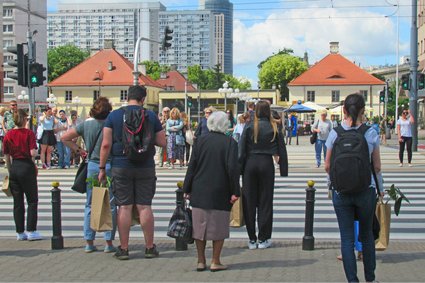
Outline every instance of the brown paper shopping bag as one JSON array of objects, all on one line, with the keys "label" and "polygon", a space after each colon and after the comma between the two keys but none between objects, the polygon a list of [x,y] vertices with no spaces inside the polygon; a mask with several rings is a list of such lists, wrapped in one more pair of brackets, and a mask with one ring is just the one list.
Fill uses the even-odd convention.
[{"label": "brown paper shopping bag", "polygon": [[390,228],[391,212],[391,205],[380,201],[378,201],[376,208],[376,215],[379,221],[380,226],[380,230],[379,237],[375,242],[375,246],[376,250],[381,251],[385,250],[388,247],[389,243]]},{"label": "brown paper shopping bag", "polygon": [[94,230],[100,232],[108,231],[112,230],[112,215],[110,205],[109,193],[109,189],[104,187],[93,187],[92,196],[91,210],[91,214],[90,227]]},{"label": "brown paper shopping bag", "polygon": [[5,194],[7,197],[11,197],[12,195],[10,190],[9,181],[9,176],[5,176],[3,182],[2,186],[2,190]]},{"label": "brown paper shopping bag", "polygon": [[234,227],[236,228],[243,227],[245,224],[243,216],[242,196],[242,194],[237,201],[233,204],[230,215],[230,227]]}]

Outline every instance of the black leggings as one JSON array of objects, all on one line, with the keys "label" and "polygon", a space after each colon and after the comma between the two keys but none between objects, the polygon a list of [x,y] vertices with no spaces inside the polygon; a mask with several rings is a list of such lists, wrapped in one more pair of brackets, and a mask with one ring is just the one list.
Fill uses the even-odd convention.
[{"label": "black leggings", "polygon": [[186,164],[189,162],[190,152],[191,145],[189,143],[185,142],[186,156]]},{"label": "black leggings", "polygon": [[27,201],[27,231],[31,232],[36,230],[37,223],[38,197],[38,191],[35,164],[29,159],[25,160],[15,159],[12,163],[10,171],[10,188],[14,201],[14,219],[17,233],[23,233],[25,230],[25,216],[24,193]]},{"label": "black leggings", "polygon": [[411,163],[412,159],[412,137],[402,137],[403,142],[399,142],[400,146],[399,153],[399,157],[400,163],[403,163],[403,159],[404,151],[405,146],[406,146],[408,158],[408,163]]},{"label": "black leggings", "polygon": [[[243,179],[243,187],[242,191],[243,197],[243,210],[248,234],[250,241],[257,241],[256,230],[256,218],[258,221],[258,229],[259,227],[258,241],[264,241],[270,239],[272,233],[273,211],[273,203],[274,185],[275,171],[272,155],[251,154],[247,159],[244,170]],[[258,220],[257,217],[257,208],[258,210]]]}]

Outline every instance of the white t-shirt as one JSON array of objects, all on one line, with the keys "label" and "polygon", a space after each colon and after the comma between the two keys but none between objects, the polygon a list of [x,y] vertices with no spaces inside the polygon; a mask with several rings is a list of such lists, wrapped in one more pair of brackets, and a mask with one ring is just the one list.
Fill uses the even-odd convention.
[{"label": "white t-shirt", "polygon": [[412,137],[412,133],[410,120],[408,119],[404,120],[400,118],[397,123],[399,126],[400,124],[400,133],[402,137]]}]

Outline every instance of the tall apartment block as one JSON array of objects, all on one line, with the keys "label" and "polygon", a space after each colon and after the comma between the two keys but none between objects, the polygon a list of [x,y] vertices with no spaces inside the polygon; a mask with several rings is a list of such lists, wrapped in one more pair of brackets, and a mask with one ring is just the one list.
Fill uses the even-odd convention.
[{"label": "tall apartment block", "polygon": [[199,4],[201,9],[208,10],[212,12],[215,17],[214,35],[215,41],[215,50],[216,56],[215,60],[218,65],[219,63],[224,73],[233,74],[233,4],[227,0],[200,0]]},{"label": "tall apartment block", "polygon": [[[158,18],[159,12],[166,9],[160,2],[137,2],[127,3],[108,0],[101,3],[90,3],[90,0],[85,3],[69,0],[59,2],[57,13],[48,13],[48,47],[51,48],[68,44],[72,44],[82,49],[91,50],[99,50],[103,48],[105,39],[113,39],[115,49],[129,59],[133,59],[135,45],[138,37],[142,37],[154,39],[159,39]],[[140,60],[158,60],[159,56],[158,44],[142,41],[140,49]]]},{"label": "tall apartment block", "polygon": [[160,50],[159,64],[163,65],[176,66],[178,71],[182,73],[187,73],[188,66],[196,65],[200,65],[202,69],[206,69],[213,68],[216,63],[215,58],[214,30],[215,22],[215,17],[210,11],[204,10],[195,10],[191,11],[167,11],[159,13],[159,27],[162,32],[166,26],[173,30],[173,34],[172,47],[165,52]]},{"label": "tall apartment block", "polygon": [[[47,67],[46,29],[47,9],[46,0],[14,0],[12,1],[4,0],[0,2],[0,7],[2,11],[1,23],[2,29],[2,35],[0,39],[0,44],[2,47],[0,50],[0,59],[1,67],[6,62],[14,59],[15,55],[2,50],[5,48],[21,43],[27,43],[27,37],[28,25],[36,45],[36,61]],[[28,89],[17,85],[16,81],[7,77],[17,68],[13,67],[5,66],[0,68],[0,73],[3,72],[2,79],[0,82],[2,93],[1,102],[6,102],[16,98],[25,91],[27,95]],[[47,96],[47,91],[46,87],[37,87],[35,90],[35,97],[36,101],[43,101]],[[24,49],[27,53],[27,48],[25,45]]]}]

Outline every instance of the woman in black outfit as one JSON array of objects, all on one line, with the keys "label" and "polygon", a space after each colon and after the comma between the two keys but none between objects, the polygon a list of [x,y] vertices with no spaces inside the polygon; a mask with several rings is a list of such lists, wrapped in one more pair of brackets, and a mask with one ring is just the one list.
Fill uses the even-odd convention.
[{"label": "woman in black outfit", "polygon": [[[4,139],[4,149],[5,159],[9,175],[9,184],[10,190],[13,196],[14,204],[14,217],[18,241],[28,240],[32,241],[42,239],[41,235],[36,231],[37,223],[38,199],[37,174],[37,167],[34,162],[37,151],[36,140],[35,134],[30,130],[25,128],[27,121],[27,115],[24,110],[20,109],[13,115],[14,122],[16,127],[8,131]],[[27,206],[27,233],[25,233],[25,212],[24,195],[26,196]]]},{"label": "woman in black outfit", "polygon": [[[249,238],[248,249],[255,249],[257,248],[264,249],[271,246],[271,240],[273,215],[273,201],[275,170],[273,162],[273,156],[278,156],[278,162],[280,166],[280,176],[288,176],[288,162],[286,149],[282,132],[282,128],[272,116],[269,103],[266,101],[259,101],[256,106],[254,119],[253,123],[247,124],[242,135],[239,145],[239,161],[242,169],[243,181],[243,208],[247,231]],[[258,207],[258,222],[259,232],[257,245],[257,238],[255,225],[257,212]]]}]

